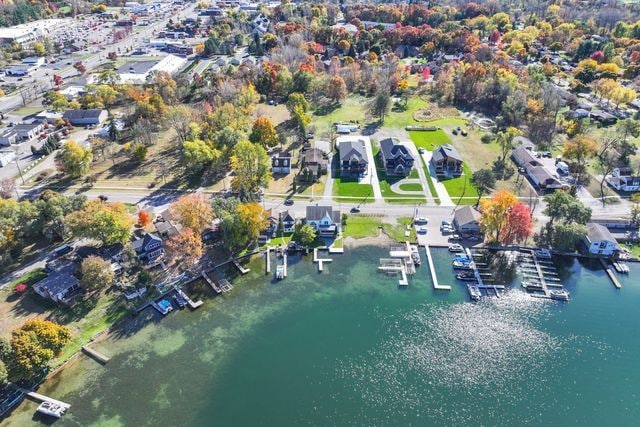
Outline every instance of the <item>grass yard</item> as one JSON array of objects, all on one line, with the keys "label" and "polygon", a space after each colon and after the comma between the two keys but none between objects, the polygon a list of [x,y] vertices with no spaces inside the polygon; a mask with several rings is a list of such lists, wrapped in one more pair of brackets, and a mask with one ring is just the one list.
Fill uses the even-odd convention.
[{"label": "grass yard", "polygon": [[[379,181],[382,195],[385,202],[393,204],[418,204],[426,202],[426,197],[418,195],[410,196],[405,195],[396,193],[391,190],[391,185],[394,181],[390,182],[385,178],[381,178],[379,174]],[[420,184],[412,184],[420,186],[419,191],[423,190]],[[410,184],[404,184],[407,185],[412,185]]]},{"label": "grass yard", "polygon": [[439,129],[434,131],[410,131],[409,134],[411,138],[414,143],[418,148],[422,148],[426,150],[431,151],[444,144],[450,143],[451,141],[447,135],[444,130]]},{"label": "grass yard", "polygon": [[352,201],[359,198],[363,199],[368,198],[371,202],[373,199],[373,189],[371,184],[361,184],[352,179],[335,178],[333,185],[333,196],[339,198],[347,198]]},{"label": "grass yard", "polygon": [[[475,204],[478,194],[476,188],[469,181],[471,176],[471,172],[467,164],[463,162],[463,175],[457,178],[450,179],[441,181],[448,193],[454,203],[457,203],[458,198],[463,197],[459,204]],[[465,180],[466,182],[466,188],[465,185]]]},{"label": "grass yard", "polygon": [[399,186],[400,189],[404,191],[423,191],[423,189],[422,184],[418,183],[401,183]]},{"label": "grass yard", "polygon": [[24,283],[30,287],[39,281],[48,276],[47,272],[44,269],[40,268],[27,273],[17,278],[6,284],[2,291],[2,295],[6,292],[12,292],[14,287],[20,283]]},{"label": "grass yard", "polygon": [[345,228],[343,232],[343,237],[351,237],[357,239],[368,237],[374,237],[379,235],[379,227],[384,225],[379,217],[359,216],[348,216]]},{"label": "grass yard", "polygon": [[287,246],[290,242],[292,240],[293,234],[294,233],[285,233],[283,236],[277,237],[270,240],[269,244],[273,246],[284,245],[282,246]]},{"label": "grass yard", "polygon": [[410,227],[410,232],[408,237],[404,236],[408,225],[410,226],[412,222],[412,217],[402,217],[397,219],[397,223],[394,225],[384,224],[384,232],[391,238],[395,240],[400,242],[409,241],[416,241],[416,236],[414,227]]}]

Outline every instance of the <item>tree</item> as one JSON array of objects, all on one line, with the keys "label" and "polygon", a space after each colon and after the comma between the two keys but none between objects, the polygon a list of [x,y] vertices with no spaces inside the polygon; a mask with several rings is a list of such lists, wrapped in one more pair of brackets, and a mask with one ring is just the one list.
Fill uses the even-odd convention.
[{"label": "tree", "polygon": [[7,199],[11,198],[16,193],[17,185],[15,179],[7,177],[0,179],[0,198]]},{"label": "tree", "polygon": [[151,224],[152,220],[151,215],[146,211],[142,210],[140,211],[139,211],[137,216],[138,218],[137,224],[142,228],[145,228]]},{"label": "tree", "polygon": [[130,229],[134,222],[123,203],[119,202],[109,203],[104,203],[98,200],[88,201],[82,209],[72,212],[66,216],[65,220],[72,233],[77,237],[95,238],[106,245],[117,243],[126,243],[130,237]]},{"label": "tree", "polygon": [[574,189],[580,184],[585,173],[588,160],[592,158],[597,152],[597,145],[594,139],[585,135],[578,135],[565,143],[562,156],[574,161],[575,181],[573,185]]},{"label": "tree", "polygon": [[190,123],[193,121],[194,115],[191,109],[185,105],[180,105],[176,106],[168,107],[166,117],[168,122],[175,130],[180,142],[184,143],[189,138],[190,130]]},{"label": "tree", "polygon": [[560,223],[554,227],[550,242],[551,242],[552,246],[558,250],[565,251],[574,250],[576,246],[587,233],[587,227],[584,225],[576,223]]},{"label": "tree", "polygon": [[303,94],[295,92],[289,95],[287,101],[286,106],[291,116],[294,116],[296,109],[301,109],[303,113],[307,113],[309,109],[309,105]]},{"label": "tree", "polygon": [[221,157],[220,151],[216,149],[206,142],[200,139],[195,139],[193,140],[188,140],[183,143],[182,157],[185,166],[194,173],[202,171],[206,167]]},{"label": "tree", "polygon": [[6,366],[4,362],[0,358],[0,386],[5,386],[8,380],[8,374]]},{"label": "tree", "polygon": [[53,82],[55,86],[59,88],[64,82],[63,78],[60,75],[54,74],[53,78]]},{"label": "tree", "polygon": [[496,242],[500,242],[500,238],[502,230],[506,226],[509,219],[509,211],[516,205],[517,199],[514,194],[506,190],[500,190],[495,193],[491,199],[483,199],[480,203],[481,216],[480,221],[480,225],[484,233],[491,239]]},{"label": "tree", "polygon": [[73,67],[77,70],[79,74],[83,74],[86,72],[86,68],[82,61],[78,61],[74,63]]},{"label": "tree", "polygon": [[338,76],[333,76],[329,81],[327,88],[327,96],[335,103],[339,103],[345,98],[347,94],[347,90],[346,85],[342,77]]},{"label": "tree", "polygon": [[504,228],[501,230],[500,241],[502,244],[509,245],[513,243],[519,243],[524,241],[532,235],[533,224],[531,211],[527,205],[521,202],[518,202],[508,211],[507,218]]},{"label": "tree", "polygon": [[34,233],[42,235],[49,241],[64,239],[68,231],[65,221],[65,216],[72,212],[83,208],[86,202],[86,196],[81,195],[67,196],[57,193],[51,190],[45,190],[41,194],[38,200],[34,201],[33,204],[37,212],[35,220],[30,227]]},{"label": "tree", "polygon": [[113,283],[115,276],[115,274],[109,262],[102,258],[97,256],[89,256],[83,260],[80,267],[81,273],[81,280],[80,282],[83,288],[90,292],[97,291],[110,287]]},{"label": "tree", "polygon": [[211,205],[206,201],[204,196],[200,194],[189,194],[181,197],[171,204],[169,208],[172,215],[184,228],[189,228],[195,232],[200,233],[210,226],[213,220],[213,211]]},{"label": "tree", "polygon": [[314,242],[316,238],[317,234],[313,227],[309,224],[305,223],[306,224],[301,225],[296,232],[296,236],[298,241],[304,246],[308,246]]},{"label": "tree", "polygon": [[108,132],[109,136],[112,141],[116,141],[119,139],[120,135],[120,129],[118,129],[118,126],[116,122],[112,117],[109,121],[108,126]]},{"label": "tree", "polygon": [[389,110],[391,105],[391,97],[387,91],[384,90],[377,93],[370,103],[368,108],[369,112],[372,116],[377,118],[380,123],[384,122],[385,117]]},{"label": "tree", "polygon": [[261,146],[253,144],[248,141],[241,141],[232,149],[231,164],[231,168],[234,174],[231,185],[234,191],[238,191],[246,197],[251,197],[262,188],[267,186],[271,177],[271,161],[265,149]]},{"label": "tree", "polygon": [[252,131],[248,139],[253,143],[262,145],[265,148],[269,148],[277,146],[280,141],[275,128],[271,120],[267,117],[258,117],[253,124]]},{"label": "tree", "polygon": [[630,212],[631,222],[631,223],[637,225],[635,226],[640,225],[640,193],[635,193],[631,195],[630,200],[632,203],[632,207]]},{"label": "tree", "polygon": [[9,377],[13,382],[25,379],[30,380],[40,375],[42,371],[62,348],[71,341],[71,332],[69,328],[50,321],[35,318],[27,321],[20,327],[12,331],[11,346],[11,353],[8,358]]},{"label": "tree", "polygon": [[475,186],[478,193],[478,198],[476,206],[478,206],[483,195],[489,193],[495,186],[496,181],[495,177],[493,173],[490,169],[481,169],[473,173],[470,182]]},{"label": "tree", "polygon": [[509,154],[513,148],[513,141],[515,137],[523,135],[519,129],[512,127],[510,127],[505,130],[498,133],[497,137],[497,141],[500,146],[501,150],[501,155],[500,159],[504,162]]},{"label": "tree", "polygon": [[166,245],[169,251],[170,257],[174,259],[182,259],[187,265],[192,266],[197,263],[204,253],[202,241],[200,233],[196,232],[189,228],[185,228],[178,234],[173,236],[168,240]]},{"label": "tree", "polygon": [[267,225],[267,212],[257,203],[253,202],[238,205],[236,211],[238,218],[240,224],[248,241],[251,242],[255,241],[258,237],[260,233]]},{"label": "tree", "polygon": [[33,45],[34,52],[36,55],[37,56],[45,56],[46,52],[45,46],[42,43],[38,42],[34,42]]},{"label": "tree", "polygon": [[56,162],[61,170],[72,178],[78,178],[84,176],[89,172],[91,163],[93,159],[93,155],[90,149],[84,147],[72,140],[68,140],[62,147],[60,151],[56,156]]}]

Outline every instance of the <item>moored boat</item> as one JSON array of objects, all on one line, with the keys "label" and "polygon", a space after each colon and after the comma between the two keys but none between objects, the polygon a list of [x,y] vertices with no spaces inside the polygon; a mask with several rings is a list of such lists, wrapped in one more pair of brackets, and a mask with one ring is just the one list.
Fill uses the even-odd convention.
[{"label": "moored boat", "polygon": [[472,261],[466,260],[464,261],[454,260],[452,264],[452,265],[454,269],[465,270],[471,270],[475,267]]},{"label": "moored boat", "polygon": [[534,253],[537,258],[544,259],[550,259],[553,257],[552,256],[551,252],[547,249],[543,248],[538,248]]},{"label": "moored boat", "polygon": [[564,301],[568,301],[570,296],[569,292],[568,292],[564,290],[553,290],[549,292],[549,294],[550,298],[555,300]]},{"label": "moored boat", "polygon": [[476,278],[474,274],[470,271],[464,271],[466,272],[459,273],[455,276],[457,280],[464,281],[476,281]]},{"label": "moored boat", "polygon": [[453,244],[448,247],[449,252],[457,253],[465,251],[464,250],[463,246],[459,244]]},{"label": "moored boat", "polygon": [[66,407],[49,401],[45,401],[40,404],[36,410],[38,412],[45,415],[51,416],[56,418],[60,418],[66,411]]},{"label": "moored boat", "polygon": [[467,288],[469,293],[469,295],[472,301],[477,301],[481,298],[482,294],[477,286],[471,284],[467,284]]},{"label": "moored boat", "polygon": [[284,279],[284,264],[283,266],[282,264],[277,266],[275,276],[277,280],[281,280]]},{"label": "moored boat", "polygon": [[421,264],[421,259],[418,251],[418,247],[415,245],[410,245],[411,255],[412,260],[416,266],[422,265]]}]

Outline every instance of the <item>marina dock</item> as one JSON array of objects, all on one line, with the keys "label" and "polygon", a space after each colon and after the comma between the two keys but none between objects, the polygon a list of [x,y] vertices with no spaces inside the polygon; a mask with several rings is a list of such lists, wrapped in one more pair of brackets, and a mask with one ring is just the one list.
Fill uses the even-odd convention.
[{"label": "marina dock", "polygon": [[313,261],[314,263],[318,263],[318,271],[321,272],[323,271],[323,264],[328,262],[332,262],[332,259],[328,258],[318,258],[318,248],[314,248],[313,253]]},{"label": "marina dock", "polygon": [[81,347],[81,348],[84,353],[94,359],[103,364],[106,364],[110,359],[110,358],[103,354],[89,347],[88,345],[85,345]]},{"label": "marina dock", "polygon": [[615,274],[602,258],[598,258],[602,266],[612,283],[617,289],[621,289],[621,285],[617,278]]},{"label": "marina dock", "polygon": [[288,255],[286,250],[284,250],[283,255],[283,260],[284,270],[283,275],[285,279],[287,277],[288,267],[288,261],[287,259]]},{"label": "marina dock", "polygon": [[214,291],[217,295],[218,294],[222,293],[222,291],[214,281],[209,278],[205,271],[202,271],[201,275],[204,280],[205,278],[205,280]]},{"label": "marina dock", "polygon": [[429,246],[425,243],[424,248],[425,246],[427,260],[433,284],[434,289],[439,290],[445,290],[450,291],[452,286],[448,285],[440,285],[438,281],[437,275],[432,258]]},{"label": "marina dock", "polygon": [[271,247],[269,246],[267,246],[265,254],[266,266],[265,268],[266,270],[265,274],[267,274],[271,273],[271,259],[270,255]]}]

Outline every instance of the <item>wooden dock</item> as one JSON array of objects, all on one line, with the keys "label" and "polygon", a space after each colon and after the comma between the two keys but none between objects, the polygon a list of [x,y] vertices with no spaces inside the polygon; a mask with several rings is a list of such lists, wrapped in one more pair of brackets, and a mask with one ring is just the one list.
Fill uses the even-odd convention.
[{"label": "wooden dock", "polygon": [[177,293],[186,301],[190,308],[195,310],[203,304],[203,300],[197,300],[199,301],[195,302],[180,288],[176,286],[175,288],[176,292]]},{"label": "wooden dock", "polygon": [[214,281],[209,278],[209,277],[204,270],[203,272],[202,270],[201,275],[203,278],[209,285],[214,291],[217,295],[218,294],[222,293],[222,291]]},{"label": "wooden dock", "polygon": [[99,362],[103,364],[106,364],[110,359],[110,358],[103,354],[91,348],[87,345],[85,345],[81,347],[81,348],[84,353]]},{"label": "wooden dock", "polygon": [[269,246],[267,246],[265,255],[266,257],[266,273],[264,274],[268,274],[271,273],[271,259],[270,255],[271,247]]},{"label": "wooden dock", "polygon": [[283,264],[284,266],[283,277],[286,278],[288,273],[288,255],[286,250],[284,250],[283,255]]},{"label": "wooden dock", "polygon": [[610,279],[612,283],[617,289],[621,289],[621,285],[617,278],[615,274],[602,258],[598,258],[603,268]]},{"label": "wooden dock", "polygon": [[246,274],[250,272],[250,269],[242,267],[239,262],[235,259],[232,260],[232,261],[235,266],[240,272],[242,275]]},{"label": "wooden dock", "polygon": [[429,246],[425,243],[424,248],[425,246],[427,260],[433,284],[434,290],[445,290],[450,291],[452,286],[448,285],[440,285],[438,281],[437,275],[432,258]]}]

